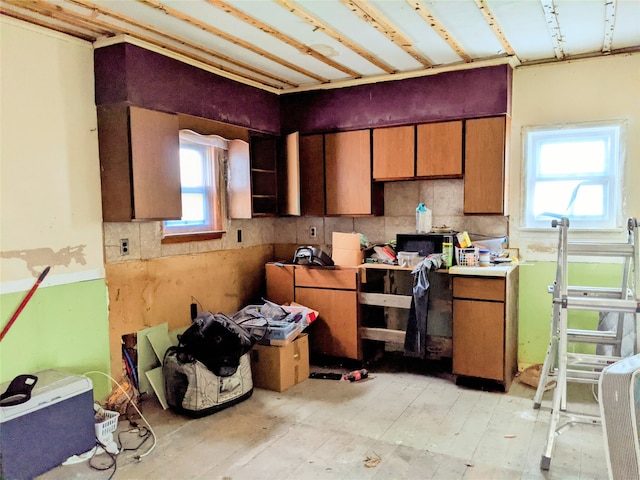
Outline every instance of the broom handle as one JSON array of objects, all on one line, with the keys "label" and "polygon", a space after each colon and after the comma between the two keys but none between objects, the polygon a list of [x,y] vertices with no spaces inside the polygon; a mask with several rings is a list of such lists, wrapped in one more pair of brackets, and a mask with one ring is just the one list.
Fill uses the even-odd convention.
[{"label": "broom handle", "polygon": [[0,342],[3,339],[9,330],[36,290],[40,284],[44,280],[50,269],[48,265],[40,275],[35,283],[20,304],[17,309],[14,313],[9,321],[0,334]]}]

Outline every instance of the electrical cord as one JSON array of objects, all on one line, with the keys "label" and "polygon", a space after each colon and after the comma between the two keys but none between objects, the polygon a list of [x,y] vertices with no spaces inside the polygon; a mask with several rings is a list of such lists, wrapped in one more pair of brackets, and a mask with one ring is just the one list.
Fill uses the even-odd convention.
[{"label": "electrical cord", "polygon": [[150,448],[145,452],[143,454],[137,455],[134,458],[139,461],[143,458],[150,454],[154,449],[157,443],[157,439],[156,435],[147,419],[144,416],[135,403],[129,395],[123,388],[114,378],[107,374],[103,372],[97,371],[89,371],[84,374],[85,376],[91,374],[100,374],[106,377],[116,384],[123,394],[125,395],[129,402],[134,408],[144,422],[145,422],[150,433],[153,438],[153,442]]},{"label": "electrical cord", "polygon": [[[90,466],[92,468],[99,471],[105,471],[111,469],[113,466],[113,471],[107,480],[111,480],[115,474],[117,469],[117,455],[108,451],[107,446],[103,444],[96,438],[96,445],[93,452],[92,456],[89,458],[88,463]],[[101,447],[104,451],[104,453],[107,453],[111,460],[111,463],[105,466],[98,466],[91,461],[95,458],[98,451],[98,447]]]}]

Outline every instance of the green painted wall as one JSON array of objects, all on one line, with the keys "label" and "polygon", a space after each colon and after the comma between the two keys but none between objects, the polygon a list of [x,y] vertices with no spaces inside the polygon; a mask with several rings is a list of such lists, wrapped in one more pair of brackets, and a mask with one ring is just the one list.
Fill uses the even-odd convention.
[{"label": "green painted wall", "polygon": [[[543,362],[550,337],[550,325],[552,309],[552,296],[547,291],[547,287],[553,284],[556,277],[556,262],[527,262],[519,267],[520,272],[519,315],[519,330],[518,361],[521,367]],[[576,286],[620,287],[622,280],[622,265],[590,263],[570,263],[569,268],[569,284]],[[596,329],[598,321],[598,312],[574,311],[569,310],[569,328],[584,328]],[[596,349],[592,346],[580,344],[570,347],[570,351],[593,353]]]},{"label": "green painted wall", "polygon": [[[34,294],[5,337],[0,345],[0,382],[9,381],[18,374],[31,373],[50,368],[80,374],[95,370],[109,374],[109,348],[107,294],[105,281],[101,279],[38,289]],[[2,328],[7,324],[27,292],[0,295],[0,314]],[[91,374],[96,400],[102,400],[112,389],[109,379],[102,375]]]}]

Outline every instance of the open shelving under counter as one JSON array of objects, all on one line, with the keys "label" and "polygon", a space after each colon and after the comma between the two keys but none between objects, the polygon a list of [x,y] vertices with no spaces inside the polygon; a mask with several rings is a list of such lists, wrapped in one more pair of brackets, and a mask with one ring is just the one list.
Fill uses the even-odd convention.
[{"label": "open shelving under counter", "polygon": [[[408,318],[412,300],[414,278],[412,274],[413,268],[386,264],[364,264],[359,267],[359,287],[360,325],[359,332],[361,341],[383,343],[386,351],[396,351],[404,349]],[[429,275],[430,287],[430,299],[428,312],[426,358],[435,359],[452,356],[452,297],[451,282],[446,270],[442,269],[433,272]]]}]

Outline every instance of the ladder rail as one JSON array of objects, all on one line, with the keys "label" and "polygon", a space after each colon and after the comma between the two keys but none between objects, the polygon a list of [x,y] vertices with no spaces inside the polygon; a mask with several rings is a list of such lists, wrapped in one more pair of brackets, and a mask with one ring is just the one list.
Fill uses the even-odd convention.
[{"label": "ladder rail", "polygon": [[[640,336],[638,332],[640,321],[640,300],[637,293],[640,283],[640,266],[637,241],[638,219],[630,218],[627,223],[627,243],[602,243],[568,242],[569,219],[552,220],[552,227],[558,227],[558,243],[556,277],[553,285],[548,287],[548,292],[552,294],[552,312],[550,324],[550,339],[534,401],[534,408],[540,408],[544,392],[553,388],[552,406],[548,433],[540,465],[541,470],[549,470],[556,439],[560,433],[578,422],[595,424],[601,424],[599,417],[577,419],[574,415],[562,424],[560,415],[572,415],[567,410],[567,382],[597,385],[603,369],[621,359],[624,322],[627,314],[633,313],[636,338],[634,353],[640,352]],[[570,286],[568,276],[569,259],[573,256],[623,258],[620,288]],[[587,330],[568,328],[568,310],[591,311],[616,314],[615,330]],[[606,345],[611,347],[612,355],[598,355],[569,352],[568,343]]]}]

